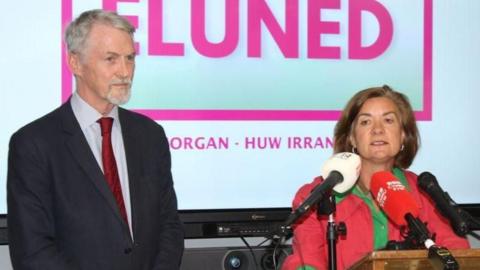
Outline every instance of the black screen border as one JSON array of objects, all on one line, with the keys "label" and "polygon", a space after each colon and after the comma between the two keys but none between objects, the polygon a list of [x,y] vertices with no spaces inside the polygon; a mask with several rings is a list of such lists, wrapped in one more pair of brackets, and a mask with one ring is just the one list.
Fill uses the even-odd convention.
[{"label": "black screen border", "polygon": [[[219,226],[233,226],[240,229],[242,226],[254,228],[257,223],[263,227],[268,226],[273,230],[285,220],[291,212],[291,208],[251,208],[247,209],[220,209],[198,210],[179,210],[179,215],[181,220],[184,224],[185,230],[185,239],[213,238],[217,238],[237,236],[267,236],[269,232],[255,232],[240,234],[219,234],[217,230]],[[8,233],[7,235],[8,222],[6,214],[0,214],[0,245],[4,245],[8,244]],[[474,203],[472,204],[459,204],[460,207],[467,212],[474,218],[480,221],[480,203]],[[472,230],[480,230],[480,227],[473,227]]]}]

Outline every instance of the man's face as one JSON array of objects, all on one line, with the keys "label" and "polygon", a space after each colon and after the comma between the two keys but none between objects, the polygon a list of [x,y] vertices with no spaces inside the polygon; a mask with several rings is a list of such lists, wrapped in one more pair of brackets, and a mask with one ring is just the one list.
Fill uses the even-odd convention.
[{"label": "man's face", "polygon": [[130,96],[131,80],[132,82],[135,65],[135,52],[133,40],[128,33],[108,25],[97,24],[93,26],[85,43],[84,49],[80,52],[69,56],[69,64],[77,79],[77,90],[79,94],[85,101],[98,110],[102,110],[107,107],[113,107],[113,104],[117,105],[126,103]]}]

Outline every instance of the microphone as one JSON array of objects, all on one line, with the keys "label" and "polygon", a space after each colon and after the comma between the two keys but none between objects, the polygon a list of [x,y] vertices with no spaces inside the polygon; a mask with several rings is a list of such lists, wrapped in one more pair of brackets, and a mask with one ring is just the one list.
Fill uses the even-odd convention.
[{"label": "microphone", "polygon": [[392,173],[386,171],[382,171],[373,174],[371,182],[371,191],[378,204],[391,219],[398,225],[408,225],[409,233],[407,240],[414,240],[424,245],[428,250],[428,256],[432,263],[442,267],[438,269],[459,269],[457,261],[446,248],[436,245],[432,239],[431,235],[426,226],[418,217],[419,212],[419,208],[413,196],[408,192],[406,188]]},{"label": "microphone", "polygon": [[333,155],[329,160],[327,160],[322,169],[322,177],[327,180],[333,172],[339,172],[343,176],[344,180],[333,187],[333,190],[338,193],[343,193],[351,189],[356,182],[359,176],[360,172],[361,165],[361,161],[360,157],[356,154],[349,152],[342,152]]},{"label": "microphone", "polygon": [[332,189],[338,193],[342,193],[350,189],[355,183],[359,175],[361,162],[359,156],[355,154],[347,152],[342,152],[334,155],[329,159],[325,163],[322,170],[322,176],[324,180],[312,190],[310,194],[302,203],[302,204],[291,213],[285,222],[285,226],[289,226],[298,219],[314,205],[324,198],[325,195],[329,193]]},{"label": "microphone", "polygon": [[419,212],[419,208],[416,202],[410,193],[406,189],[406,187],[391,173],[386,171],[382,171],[373,174],[370,186],[372,194],[379,205],[395,224],[400,225],[407,225],[407,221],[404,216],[409,213],[416,218]]},{"label": "microphone", "polygon": [[465,236],[470,230],[468,224],[462,214],[462,210],[456,207],[456,205],[450,197],[440,186],[435,176],[428,172],[424,172],[419,175],[418,180],[418,187],[423,191],[429,195],[442,215],[449,220],[451,226],[455,233],[459,236]]}]

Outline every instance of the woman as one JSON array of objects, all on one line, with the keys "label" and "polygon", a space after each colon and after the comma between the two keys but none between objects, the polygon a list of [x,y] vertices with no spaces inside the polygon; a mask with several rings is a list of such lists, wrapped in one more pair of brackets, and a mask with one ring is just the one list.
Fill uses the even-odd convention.
[{"label": "woman", "polygon": [[[334,135],[334,152],[354,152],[360,156],[362,164],[359,178],[355,186],[344,194],[336,195],[336,222],[345,222],[348,233],[337,240],[337,269],[346,269],[373,250],[383,249],[389,240],[403,241],[400,228],[396,225],[379,209],[370,192],[370,183],[372,175],[379,171],[391,171],[410,191],[420,208],[419,218],[427,224],[428,230],[436,235],[436,243],[449,249],[469,248],[468,240],[454,235],[447,221],[439,215],[429,198],[417,189],[417,175],[406,170],[411,164],[419,147],[419,136],[413,112],[406,96],[386,86],[367,89],[359,92],[349,101],[336,125]],[[327,216],[321,216],[313,209],[294,225],[293,253],[284,262],[282,270],[301,269],[328,269],[328,244],[326,238]],[[309,195],[311,190],[321,182],[322,178],[317,178],[311,183],[303,186],[297,193],[292,204],[295,209]]]}]

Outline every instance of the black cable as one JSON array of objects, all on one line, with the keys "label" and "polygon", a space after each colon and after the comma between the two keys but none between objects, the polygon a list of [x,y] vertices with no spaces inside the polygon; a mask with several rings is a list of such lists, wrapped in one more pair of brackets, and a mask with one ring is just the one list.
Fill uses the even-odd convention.
[{"label": "black cable", "polygon": [[258,261],[252,248],[248,243],[242,234],[240,232],[238,233],[240,238],[244,243],[249,250],[251,254],[254,261],[255,269],[258,270]]},{"label": "black cable", "polygon": [[273,250],[272,257],[274,268],[276,270],[278,269],[277,264],[276,256],[276,252],[282,241],[282,239],[285,237],[280,237],[276,243]]},{"label": "black cable", "polygon": [[266,242],[270,240],[273,240],[273,236],[274,238],[273,234],[272,236],[265,237],[265,240],[264,240],[257,245],[257,247],[260,247],[261,246]]},{"label": "black cable", "polygon": [[480,240],[480,235],[473,231],[470,231],[469,234],[478,240]]}]

